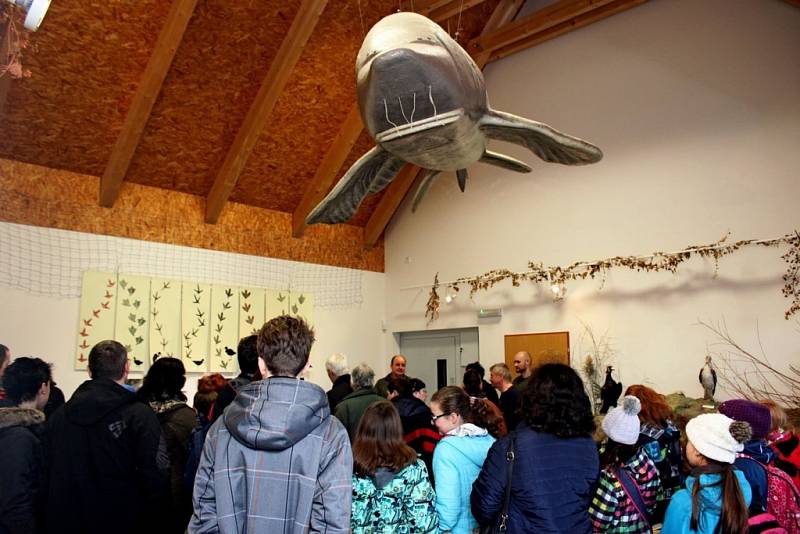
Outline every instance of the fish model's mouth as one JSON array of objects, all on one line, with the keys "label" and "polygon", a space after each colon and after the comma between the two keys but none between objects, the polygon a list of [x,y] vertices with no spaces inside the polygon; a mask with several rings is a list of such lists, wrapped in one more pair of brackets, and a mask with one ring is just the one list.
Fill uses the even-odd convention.
[{"label": "fish model's mouth", "polygon": [[418,121],[394,127],[377,134],[375,137],[376,143],[384,143],[436,128],[443,127],[458,121],[458,120],[466,115],[463,107],[443,113],[438,114]]}]

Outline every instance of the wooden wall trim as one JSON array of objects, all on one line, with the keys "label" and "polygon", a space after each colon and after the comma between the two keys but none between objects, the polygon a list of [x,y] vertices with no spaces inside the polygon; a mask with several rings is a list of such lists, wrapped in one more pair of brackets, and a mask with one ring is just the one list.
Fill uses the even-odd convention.
[{"label": "wooden wall trim", "polygon": [[369,251],[364,249],[364,228],[347,225],[317,225],[307,229],[303,239],[292,238],[292,214],[229,202],[217,225],[204,223],[205,203],[203,197],[123,181],[119,197],[113,208],[98,207],[99,178],[0,158],[0,220],[10,222],[222,251],[378,272],[384,272],[384,249],[382,241]]}]

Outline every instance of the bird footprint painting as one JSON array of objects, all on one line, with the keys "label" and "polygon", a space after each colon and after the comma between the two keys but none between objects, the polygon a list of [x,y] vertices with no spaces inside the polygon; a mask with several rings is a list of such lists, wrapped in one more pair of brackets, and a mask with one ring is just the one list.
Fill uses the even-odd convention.
[{"label": "bird footprint painting", "polygon": [[198,283],[183,283],[181,293],[181,354],[187,372],[194,372],[207,371],[210,365],[209,350],[209,342],[211,303],[211,285]]},{"label": "bird footprint painting", "polygon": [[114,339],[123,344],[127,350],[131,371],[146,371],[149,362],[149,358],[150,278],[137,276],[120,275],[117,284],[116,315]]},{"label": "bird footprint painting", "polygon": [[84,271],[82,279],[82,283],[80,307],[80,315],[76,340],[75,370],[83,370],[87,368],[89,353],[94,344],[100,341],[114,338],[117,290],[117,275],[113,273],[90,271]]},{"label": "bird footprint painting", "polygon": [[365,197],[386,187],[408,162],[429,171],[420,184],[413,203],[415,209],[436,176],[445,171],[455,172],[460,190],[465,190],[468,167],[478,161],[518,172],[531,172],[530,166],[509,156],[488,150],[489,140],[505,141],[525,147],[546,162],[568,165],[583,165],[598,162],[602,157],[601,150],[588,142],[562,133],[545,124],[493,109],[489,105],[483,74],[467,52],[438,25],[424,16],[408,12],[399,12],[383,18],[367,33],[356,60],[356,82],[361,118],[377,145],[354,163],[337,184],[306,218],[307,224],[324,223],[339,223],[349,220]]}]

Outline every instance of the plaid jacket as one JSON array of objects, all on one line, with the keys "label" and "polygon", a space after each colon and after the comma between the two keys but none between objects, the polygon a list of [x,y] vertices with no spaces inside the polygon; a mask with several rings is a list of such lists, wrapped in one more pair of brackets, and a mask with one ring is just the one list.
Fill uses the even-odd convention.
[{"label": "plaid jacket", "polygon": [[[635,506],[623,489],[621,484],[608,466],[601,470],[596,491],[589,508],[589,512],[592,522],[594,532],[623,533],[647,533],[652,532],[646,523],[639,515]],[[641,448],[623,467],[631,474],[638,487],[648,511],[652,513],[656,500],[661,488],[658,470],[651,460]]]},{"label": "plaid jacket", "polygon": [[352,486],[352,452],[346,432],[339,420],[331,416],[325,391],[313,384],[293,378],[273,377],[262,381],[253,382],[241,389],[233,402],[211,428],[207,436],[195,482],[193,499],[194,513],[188,531],[192,534],[304,534],[308,533],[345,534],[349,533]]}]

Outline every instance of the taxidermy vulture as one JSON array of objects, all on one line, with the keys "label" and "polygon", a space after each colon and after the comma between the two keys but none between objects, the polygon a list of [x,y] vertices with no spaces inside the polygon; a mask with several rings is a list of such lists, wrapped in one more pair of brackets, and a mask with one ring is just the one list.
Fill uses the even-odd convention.
[{"label": "taxidermy vulture", "polygon": [[705,360],[705,364],[701,369],[699,376],[699,380],[704,390],[704,400],[713,400],[717,383],[717,377],[715,369],[713,367],[711,355],[706,355]]},{"label": "taxidermy vulture", "polygon": [[611,407],[616,407],[619,398],[622,392],[622,384],[615,381],[612,376],[613,366],[607,366],[605,382],[601,388],[600,395],[602,401],[601,414],[606,414]]},{"label": "taxidermy vulture", "polygon": [[545,161],[570,165],[582,165],[600,161],[603,152],[585,141],[561,133],[547,125],[489,108],[483,73],[465,50],[434,22],[416,13],[402,12],[383,18],[368,33],[357,56],[356,67],[358,101],[364,125],[377,145],[354,163],[328,195],[307,217],[306,224],[343,222],[349,220],[367,194],[378,192],[390,183],[407,162],[430,171],[421,184],[414,202],[415,208],[436,175],[443,171],[455,171],[461,191],[465,188],[468,166],[478,161],[519,172],[531,172],[529,165],[510,157],[487,150],[488,139],[505,141],[526,147]]}]

